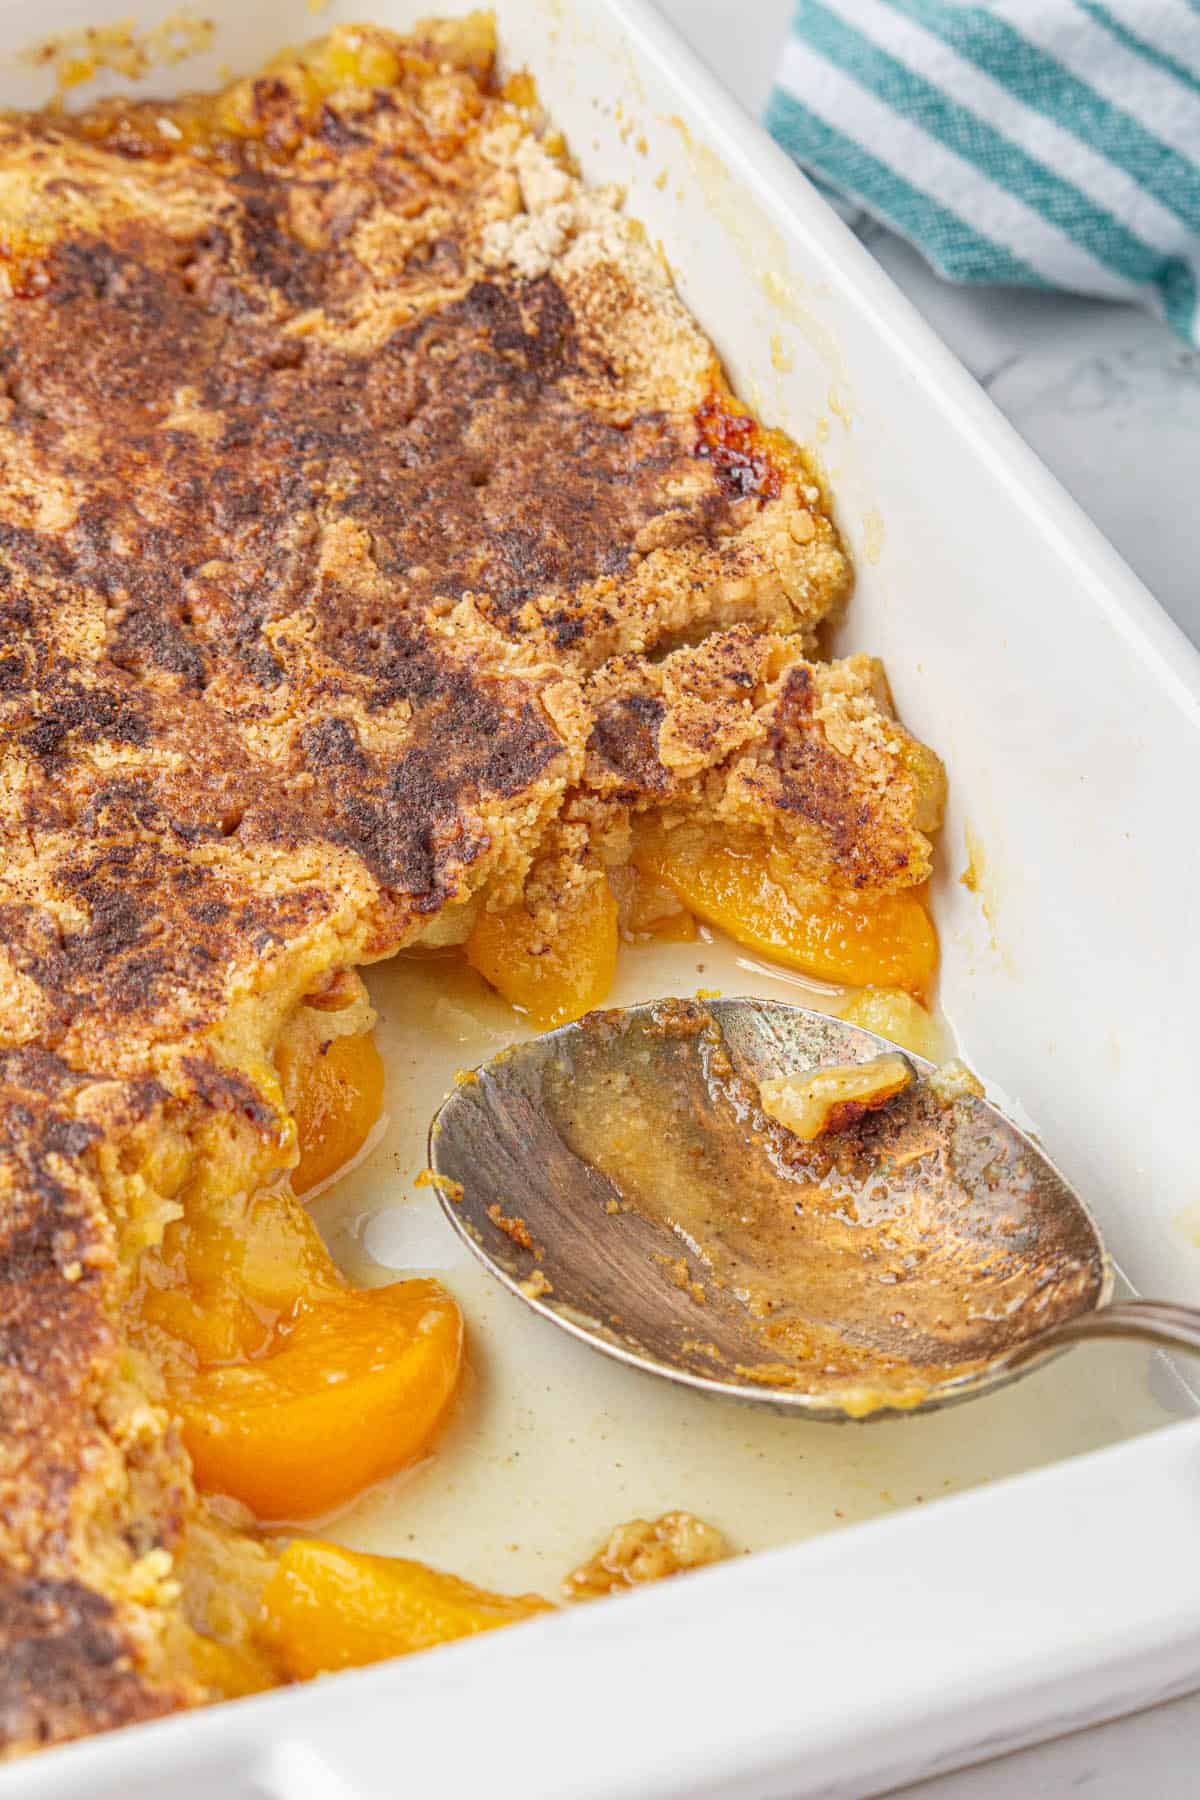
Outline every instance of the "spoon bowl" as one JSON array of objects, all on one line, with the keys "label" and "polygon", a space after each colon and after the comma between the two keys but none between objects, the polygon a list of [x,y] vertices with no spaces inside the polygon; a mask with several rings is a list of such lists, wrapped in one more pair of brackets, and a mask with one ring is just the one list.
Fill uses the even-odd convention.
[{"label": "spoon bowl", "polygon": [[[1109,1302],[1113,1274],[1098,1231],[1079,1197],[1035,1143],[987,1101],[968,1094],[944,1104],[923,1079],[842,1130],[804,1144],[761,1110],[758,1083],[767,1078],[871,1059],[892,1047],[869,1031],[806,1009],[755,999],[662,1002],[598,1014],[502,1052],[455,1087],[430,1127],[430,1160],[446,1215],[474,1252],[523,1302],[609,1356],[687,1385],[830,1420],[936,1408],[996,1388],[1058,1353],[1061,1337]],[[911,1056],[917,1076],[929,1076],[933,1065]]]}]

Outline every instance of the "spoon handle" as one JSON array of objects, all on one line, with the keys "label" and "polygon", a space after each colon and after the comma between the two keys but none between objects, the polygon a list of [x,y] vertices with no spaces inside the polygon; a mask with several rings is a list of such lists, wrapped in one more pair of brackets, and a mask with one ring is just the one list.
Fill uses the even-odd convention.
[{"label": "spoon handle", "polygon": [[1200,1308],[1148,1299],[1134,1299],[1113,1304],[1071,1318],[1026,1341],[1005,1359],[1011,1366],[1045,1350],[1087,1339],[1113,1337],[1142,1339],[1171,1347],[1200,1352]]}]

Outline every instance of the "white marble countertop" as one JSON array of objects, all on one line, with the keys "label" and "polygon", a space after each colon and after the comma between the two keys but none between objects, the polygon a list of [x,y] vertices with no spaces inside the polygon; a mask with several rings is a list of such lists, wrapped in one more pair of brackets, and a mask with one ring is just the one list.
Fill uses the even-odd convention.
[{"label": "white marble countertop", "polygon": [[[1200,354],[1189,350],[1148,314],[1099,302],[1010,289],[959,289],[940,282],[909,246],[872,221],[861,222],[858,234],[1185,631],[1200,646]],[[1200,1695],[904,1790],[904,1800],[1049,1800],[1082,1792],[1091,1800],[1193,1800],[1200,1787]],[[762,113],[793,0],[656,0],[660,7],[755,117]]]}]

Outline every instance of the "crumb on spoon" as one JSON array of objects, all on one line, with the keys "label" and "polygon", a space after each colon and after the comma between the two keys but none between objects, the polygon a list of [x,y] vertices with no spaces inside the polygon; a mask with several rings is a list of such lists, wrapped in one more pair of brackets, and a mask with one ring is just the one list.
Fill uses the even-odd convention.
[{"label": "crumb on spoon", "polygon": [[958,1058],[952,1058],[939,1066],[928,1078],[928,1087],[940,1104],[945,1106],[964,1096],[984,1097],[985,1090],[983,1084],[965,1062]]},{"label": "crumb on spoon", "polygon": [[809,1073],[770,1078],[758,1085],[762,1110],[803,1141],[813,1141],[826,1132],[844,1129],[863,1115],[886,1104],[910,1084],[914,1075],[912,1067],[900,1053],[888,1052],[862,1063],[828,1066]]}]

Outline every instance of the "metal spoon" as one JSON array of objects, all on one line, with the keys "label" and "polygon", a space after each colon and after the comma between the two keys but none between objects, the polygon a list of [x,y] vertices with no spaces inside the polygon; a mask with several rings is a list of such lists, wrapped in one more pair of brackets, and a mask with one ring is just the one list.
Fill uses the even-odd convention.
[{"label": "metal spoon", "polygon": [[[1200,1350],[1200,1310],[1141,1300],[1110,1304],[1112,1270],[1097,1227],[1073,1189],[1034,1142],[986,1101],[967,1095],[943,1105],[923,1079],[847,1128],[804,1145],[761,1111],[757,1086],[763,1078],[870,1059],[891,1046],[870,1032],[816,1012],[756,999],[666,1001],[601,1013],[502,1052],[454,1089],[430,1126],[430,1157],[446,1215],[487,1268],[534,1309],[611,1357],[693,1387],[836,1419],[936,1408],[1010,1382],[1082,1338],[1124,1334]],[[933,1065],[911,1056],[920,1077]]]}]

